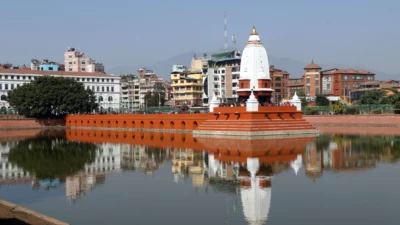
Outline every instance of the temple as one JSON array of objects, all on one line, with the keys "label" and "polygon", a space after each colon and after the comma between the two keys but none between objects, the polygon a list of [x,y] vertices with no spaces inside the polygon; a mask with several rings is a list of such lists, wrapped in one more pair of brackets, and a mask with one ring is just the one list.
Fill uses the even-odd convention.
[{"label": "temple", "polygon": [[267,52],[262,43],[254,26],[251,33],[248,41],[244,49],[242,54],[240,71],[239,88],[237,92],[239,97],[239,102],[244,102],[248,100],[251,95],[252,90],[255,97],[259,103],[263,104],[271,102],[271,96],[273,91],[271,88],[271,80],[269,72],[269,65]]}]

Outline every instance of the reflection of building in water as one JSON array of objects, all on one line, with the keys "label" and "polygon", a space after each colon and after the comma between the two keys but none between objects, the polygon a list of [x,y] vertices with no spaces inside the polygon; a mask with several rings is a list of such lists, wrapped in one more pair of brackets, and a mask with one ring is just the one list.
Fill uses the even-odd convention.
[{"label": "reflection of building in water", "polygon": [[325,144],[320,147],[321,148],[317,150],[316,143],[309,143],[306,148],[304,152],[304,163],[306,171],[307,176],[313,179],[320,177],[322,174],[322,170],[331,170],[339,172],[344,171],[351,171],[371,168],[375,167],[377,163],[382,155],[374,154],[369,152],[365,152],[363,148],[359,143],[355,143],[351,140],[344,140],[339,142],[340,144],[329,139]]},{"label": "reflection of building in water", "polygon": [[93,189],[96,185],[103,184],[105,181],[105,174],[89,174],[79,173],[79,174],[72,176],[70,176],[66,177],[66,196],[69,201],[73,201],[74,200],[82,197],[89,191]]},{"label": "reflection of building in water", "polygon": [[0,184],[10,183],[27,182],[31,181],[31,175],[30,173],[25,171],[21,168],[16,165],[9,162],[8,159],[9,153],[11,148],[15,146],[18,142],[16,141],[14,142],[8,142],[0,143]]},{"label": "reflection of building in water", "polygon": [[141,145],[121,145],[121,165],[122,169],[127,170],[138,170],[147,174],[154,174],[156,170],[158,170],[162,166],[164,161],[166,158],[166,152],[161,149],[157,147],[152,147]]},{"label": "reflection of building in water", "polygon": [[172,160],[171,158],[172,164],[172,172],[174,175],[174,179],[176,183],[188,176],[192,176],[192,182],[194,187],[199,187],[203,186],[204,180],[204,175],[203,177],[204,170],[203,166],[204,162],[204,156],[205,152],[200,151],[196,151],[192,149],[184,148],[171,149]]},{"label": "reflection of building in water", "polygon": [[296,175],[298,174],[298,172],[302,165],[302,155],[301,154],[297,155],[297,158],[290,163],[292,164],[290,164]]},{"label": "reflection of building in water", "polygon": [[86,173],[106,173],[120,170],[120,164],[121,166],[120,157],[120,144],[112,144],[107,143],[103,144],[97,144],[98,148],[96,150],[96,154],[94,162],[89,164],[89,163],[85,164],[84,171]]},{"label": "reflection of building in water", "polygon": [[316,143],[312,142],[307,144],[304,154],[305,154],[304,159],[305,168],[306,172],[306,176],[307,176],[314,180],[322,175],[323,163],[323,156],[322,151],[318,151],[316,147]]}]

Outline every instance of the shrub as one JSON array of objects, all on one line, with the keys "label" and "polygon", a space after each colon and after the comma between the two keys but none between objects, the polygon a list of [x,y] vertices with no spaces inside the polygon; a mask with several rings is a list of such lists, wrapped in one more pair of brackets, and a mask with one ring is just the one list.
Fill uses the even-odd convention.
[{"label": "shrub", "polygon": [[396,114],[400,114],[400,101],[398,101],[397,103],[396,101],[396,105],[395,103],[393,110],[394,108],[394,113]]},{"label": "shrub", "polygon": [[374,114],[382,114],[382,109],[373,109],[371,113]]},{"label": "shrub", "polygon": [[344,114],[353,115],[360,114],[360,110],[356,108],[347,108],[344,110]]},{"label": "shrub", "polygon": [[342,114],[343,112],[343,108],[341,104],[339,103],[341,102],[339,102],[335,103],[332,107],[332,111],[333,109],[334,114]]},{"label": "shrub", "polygon": [[304,112],[305,115],[318,115],[319,113],[318,109],[316,108],[311,107],[307,107]]}]

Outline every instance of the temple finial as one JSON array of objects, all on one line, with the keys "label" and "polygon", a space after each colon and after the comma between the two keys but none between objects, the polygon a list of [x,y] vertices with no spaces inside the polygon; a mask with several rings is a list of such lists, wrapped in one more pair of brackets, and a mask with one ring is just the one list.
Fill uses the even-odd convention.
[{"label": "temple finial", "polygon": [[258,35],[257,30],[256,32],[256,28],[253,24],[253,26],[252,30],[251,35]]}]

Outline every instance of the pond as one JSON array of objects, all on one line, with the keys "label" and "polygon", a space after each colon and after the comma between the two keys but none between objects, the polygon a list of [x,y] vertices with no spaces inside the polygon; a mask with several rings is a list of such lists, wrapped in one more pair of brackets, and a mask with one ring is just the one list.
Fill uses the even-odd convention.
[{"label": "pond", "polygon": [[400,138],[395,136],[377,136],[328,134],[315,137],[304,137],[255,140],[237,140],[196,138],[189,134],[125,132],[119,131],[63,130],[46,130],[42,131],[31,131],[24,136],[0,137],[0,198],[21,205],[30,209],[72,224],[283,224],[397,224],[400,218],[398,211],[400,199],[400,162]]}]

